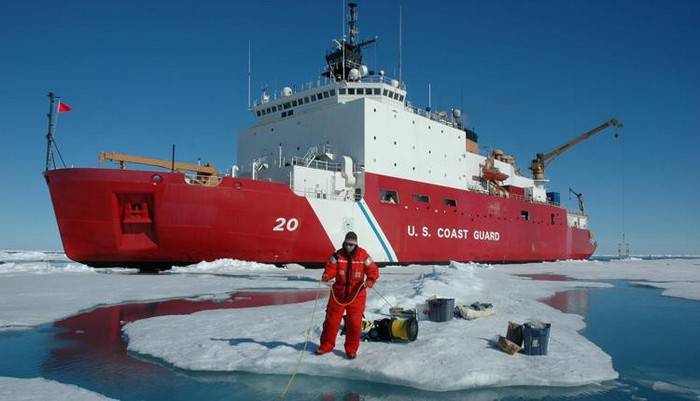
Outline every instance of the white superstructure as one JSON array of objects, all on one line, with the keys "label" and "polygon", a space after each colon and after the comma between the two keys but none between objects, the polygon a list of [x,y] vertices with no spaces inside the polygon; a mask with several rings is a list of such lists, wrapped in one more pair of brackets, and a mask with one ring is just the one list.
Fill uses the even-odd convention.
[{"label": "white superstructure", "polygon": [[[479,153],[476,134],[463,126],[460,110],[436,111],[414,107],[408,100],[404,83],[384,76],[383,72],[372,73],[361,62],[360,47],[366,44],[350,41],[337,42],[340,47],[326,56],[329,68],[322,79],[312,84],[303,85],[299,91],[286,86],[271,98],[265,91],[251,109],[256,123],[238,134],[238,169],[240,175],[260,179],[288,183],[297,194],[323,199],[331,199],[351,202],[361,199],[364,193],[363,177],[366,172],[453,188],[505,196],[517,196],[533,202],[547,202],[546,180],[536,180],[521,175],[513,157],[496,150],[487,156]],[[569,224],[586,227],[586,216],[569,216]],[[484,178],[487,169],[506,178],[494,180]]]}]

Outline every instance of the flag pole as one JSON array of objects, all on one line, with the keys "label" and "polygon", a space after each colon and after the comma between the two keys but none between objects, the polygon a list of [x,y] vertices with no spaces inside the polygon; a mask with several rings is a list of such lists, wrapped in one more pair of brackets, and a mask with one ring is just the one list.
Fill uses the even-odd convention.
[{"label": "flag pole", "polygon": [[49,171],[54,163],[52,150],[56,123],[56,97],[53,92],[49,92],[48,96],[50,101],[48,117],[48,131],[46,136],[47,140],[46,159],[45,171]]}]

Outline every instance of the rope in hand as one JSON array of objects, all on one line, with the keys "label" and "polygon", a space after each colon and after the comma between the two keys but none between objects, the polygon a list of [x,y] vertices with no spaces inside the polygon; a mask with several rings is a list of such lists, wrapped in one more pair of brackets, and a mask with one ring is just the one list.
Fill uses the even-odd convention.
[{"label": "rope in hand", "polygon": [[[319,280],[316,292],[316,296],[309,325],[306,330],[306,335],[303,348],[292,374],[285,388],[280,397],[281,401],[285,399],[298,372],[306,352],[309,339],[315,318],[315,315],[317,311],[318,301],[320,296],[322,280]],[[343,303],[338,300],[331,286],[330,292],[335,302],[343,306],[347,306],[354,302],[363,288],[367,285],[364,281],[358,288],[354,295],[349,302]],[[390,307],[394,306],[377,290],[373,287],[367,287],[373,289]]]}]

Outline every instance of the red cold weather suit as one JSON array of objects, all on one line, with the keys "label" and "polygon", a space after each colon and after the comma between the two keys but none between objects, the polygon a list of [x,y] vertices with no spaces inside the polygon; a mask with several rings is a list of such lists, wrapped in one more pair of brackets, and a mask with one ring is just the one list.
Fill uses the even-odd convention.
[{"label": "red cold weather suit", "polygon": [[[347,354],[356,354],[360,344],[361,328],[366,299],[366,288],[360,286],[365,280],[375,282],[379,277],[379,270],[377,266],[364,249],[358,246],[351,254],[346,253],[345,249],[341,249],[335,252],[325,266],[324,279],[329,280],[335,278],[335,282],[331,288],[338,301],[337,303],[331,294],[328,302],[319,351],[328,353],[334,349],[336,338],[344,312],[346,312],[346,329],[345,350]],[[357,293],[356,297],[348,306],[340,305],[351,301]]]}]

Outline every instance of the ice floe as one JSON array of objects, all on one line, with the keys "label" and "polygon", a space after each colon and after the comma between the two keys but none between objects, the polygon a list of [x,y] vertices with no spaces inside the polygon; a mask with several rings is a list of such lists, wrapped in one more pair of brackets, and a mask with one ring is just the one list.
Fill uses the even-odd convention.
[{"label": "ice floe", "polygon": [[108,401],[112,399],[99,394],[74,385],[65,384],[42,378],[20,378],[0,377],[0,400],[25,401],[44,401],[48,400],[57,401]]},{"label": "ice floe", "polygon": [[14,274],[29,273],[40,274],[63,273],[77,273],[94,272],[95,270],[88,266],[77,263],[68,263],[61,265],[49,262],[35,261],[30,262],[7,262],[0,264],[0,274]]},{"label": "ice floe", "polygon": [[[541,303],[537,299],[568,288],[600,285],[594,283],[533,281],[511,275],[503,271],[478,265],[453,263],[449,266],[417,266],[384,268],[377,290],[368,294],[367,318],[372,319],[383,317],[389,307],[379,292],[392,304],[412,307],[435,295],[453,297],[460,303],[470,303],[477,300],[493,303],[496,309],[495,316],[473,321],[453,320],[445,323],[421,322],[418,340],[412,343],[362,343],[359,360],[347,361],[341,354],[343,337],[339,337],[336,353],[319,357],[309,354],[316,348],[324,315],[323,311],[327,296],[325,292],[313,321],[312,344],[300,369],[301,374],[395,384],[433,391],[442,391],[500,386],[579,386],[617,378],[609,356],[577,332],[586,326],[580,316],[561,312]],[[201,312],[185,316],[165,316],[133,322],[125,327],[130,351],[158,358],[182,369],[210,371],[240,371],[275,374],[290,374],[296,365],[314,305],[314,301],[301,304]],[[509,356],[493,347],[494,336],[505,331],[508,320],[523,321],[533,317],[553,323],[549,355],[545,357]]]},{"label": "ice floe", "polygon": [[0,293],[2,297],[0,304],[0,329],[22,329],[58,320],[101,305],[116,304],[133,301],[149,301],[198,296],[216,296],[242,289],[289,288],[307,288],[315,286],[313,280],[305,276],[304,272],[284,269],[258,271],[254,274],[245,274],[237,276],[206,274],[137,274],[136,270],[122,269],[93,269],[83,265],[71,264],[62,267],[40,262],[18,263],[11,262],[0,265]]},{"label": "ice floe", "polygon": [[0,250],[0,262],[9,261],[68,261],[68,259],[62,251],[49,251],[27,250]]},{"label": "ice floe", "polygon": [[628,280],[663,289],[662,295],[696,300],[700,300],[700,259],[669,259],[647,260],[625,259],[623,260],[599,261],[567,261],[547,263],[538,263],[518,265],[500,266],[498,268],[518,274],[555,273],[582,280],[600,280],[607,279]]}]

